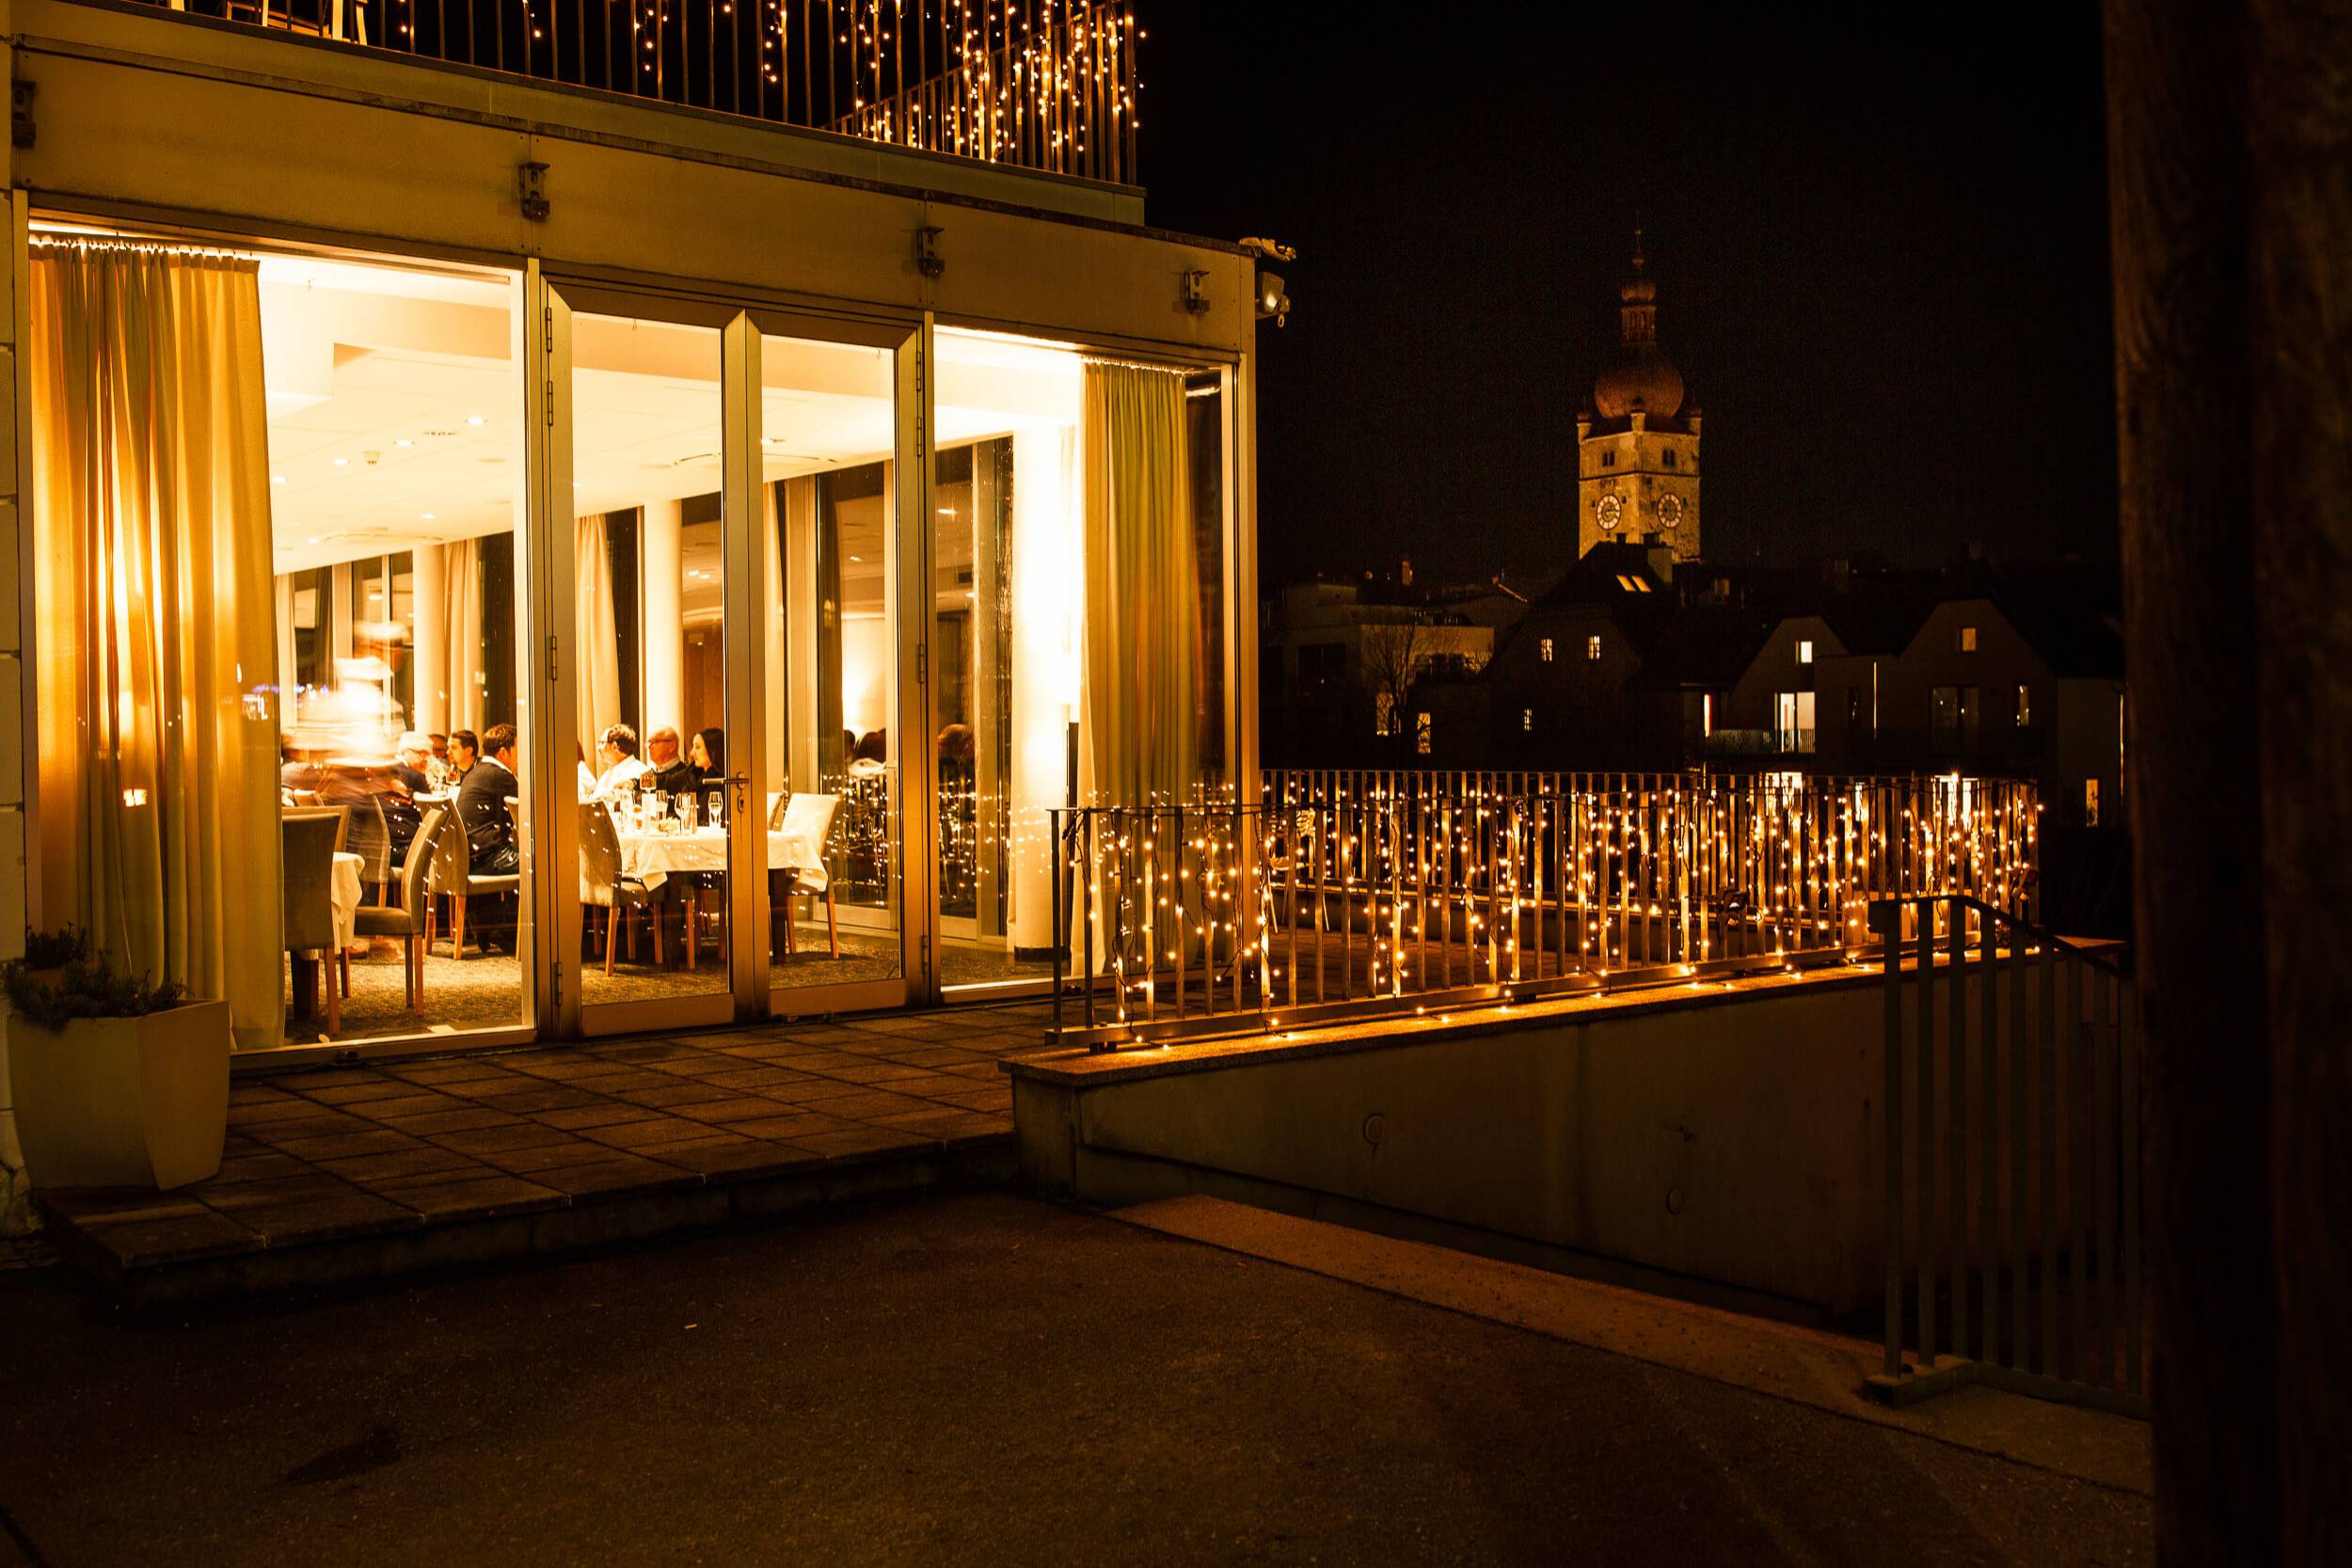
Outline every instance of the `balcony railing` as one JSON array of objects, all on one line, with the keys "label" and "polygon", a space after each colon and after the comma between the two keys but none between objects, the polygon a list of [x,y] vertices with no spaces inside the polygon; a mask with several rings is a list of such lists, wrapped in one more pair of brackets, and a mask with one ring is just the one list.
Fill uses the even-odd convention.
[{"label": "balcony railing", "polygon": [[373,52],[403,55],[1027,168],[1128,184],[1136,182],[1136,22],[1129,0],[135,0],[161,8],[307,36]]},{"label": "balcony railing", "polygon": [[1078,808],[1055,813],[1057,960],[1055,1030],[1062,1041],[1103,1048],[1188,1034],[1295,1027],[1399,1012],[1432,1012],[1631,985],[1677,984],[1806,961],[1841,961],[1872,946],[1867,913],[1871,899],[1960,893],[2023,914],[2035,903],[2039,806],[2029,783],[1941,778],[1299,771],[1267,774],[1261,802]]}]

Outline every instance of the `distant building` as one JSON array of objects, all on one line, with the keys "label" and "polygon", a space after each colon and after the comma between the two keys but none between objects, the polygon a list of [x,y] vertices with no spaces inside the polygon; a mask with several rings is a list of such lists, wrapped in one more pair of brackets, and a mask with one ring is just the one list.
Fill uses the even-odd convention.
[{"label": "distant building", "polygon": [[1471,766],[1460,753],[1470,733],[1484,727],[1461,704],[1484,702],[1481,677],[1494,651],[1498,625],[1507,625],[1525,601],[1496,586],[1454,588],[1416,585],[1407,562],[1394,574],[1368,574],[1359,583],[1317,581],[1290,585],[1266,605],[1261,641],[1262,716],[1271,764],[1440,766],[1438,716],[1431,700],[1446,708],[1445,741],[1452,766]]}]

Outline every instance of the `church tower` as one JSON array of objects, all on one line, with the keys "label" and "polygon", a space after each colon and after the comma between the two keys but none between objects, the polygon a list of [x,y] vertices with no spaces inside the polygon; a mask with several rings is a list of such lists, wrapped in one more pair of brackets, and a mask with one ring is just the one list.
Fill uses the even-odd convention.
[{"label": "church tower", "polygon": [[1603,542],[1670,546],[1677,562],[1700,558],[1699,455],[1700,410],[1686,404],[1683,379],[1656,343],[1656,286],[1646,277],[1641,230],[1636,227],[1629,279],[1620,287],[1622,343],[1615,360],[1595,380],[1591,405],[1578,416],[1579,465],[1579,557]]}]

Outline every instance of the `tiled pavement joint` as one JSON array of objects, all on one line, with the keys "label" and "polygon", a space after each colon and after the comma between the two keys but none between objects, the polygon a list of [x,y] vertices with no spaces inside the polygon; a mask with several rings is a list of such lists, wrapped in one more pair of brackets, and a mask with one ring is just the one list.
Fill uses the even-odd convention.
[{"label": "tiled pavement joint", "polygon": [[240,1077],[233,1087],[224,1166],[213,1180],[169,1193],[70,1190],[37,1193],[59,1252],[108,1303],[141,1309],[379,1281],[770,1220],[811,1208],[935,1186],[1007,1180],[1015,1167],[1009,1086],[997,1069],[1002,1057],[1041,1046],[1041,1004],[772,1025],[691,1036],[610,1040]]}]

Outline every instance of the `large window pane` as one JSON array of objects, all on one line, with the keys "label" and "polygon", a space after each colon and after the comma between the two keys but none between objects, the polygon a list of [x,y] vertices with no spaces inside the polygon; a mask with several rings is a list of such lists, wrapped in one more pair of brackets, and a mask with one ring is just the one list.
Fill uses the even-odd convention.
[{"label": "large window pane", "polygon": [[779,991],[900,976],[902,755],[898,699],[896,427],[893,359],[882,348],[770,336],[762,342],[765,603],[767,835],[771,983]]},{"label": "large window pane", "polygon": [[331,911],[334,942],[293,956],[287,982],[289,1040],[350,1039],[528,1025],[532,988],[526,983],[529,832],[518,810],[526,764],[517,737],[515,531],[520,505],[522,390],[511,352],[512,278],[342,261],[266,257],[260,277],[278,636],[285,883],[290,906],[321,895]]},{"label": "large window pane", "polygon": [[576,803],[579,818],[578,884],[583,907],[582,1000],[587,1006],[722,995],[729,990],[730,883],[726,818],[748,739],[729,732],[726,714],[721,333],[709,327],[582,314],[573,319],[574,595],[578,632]]}]

